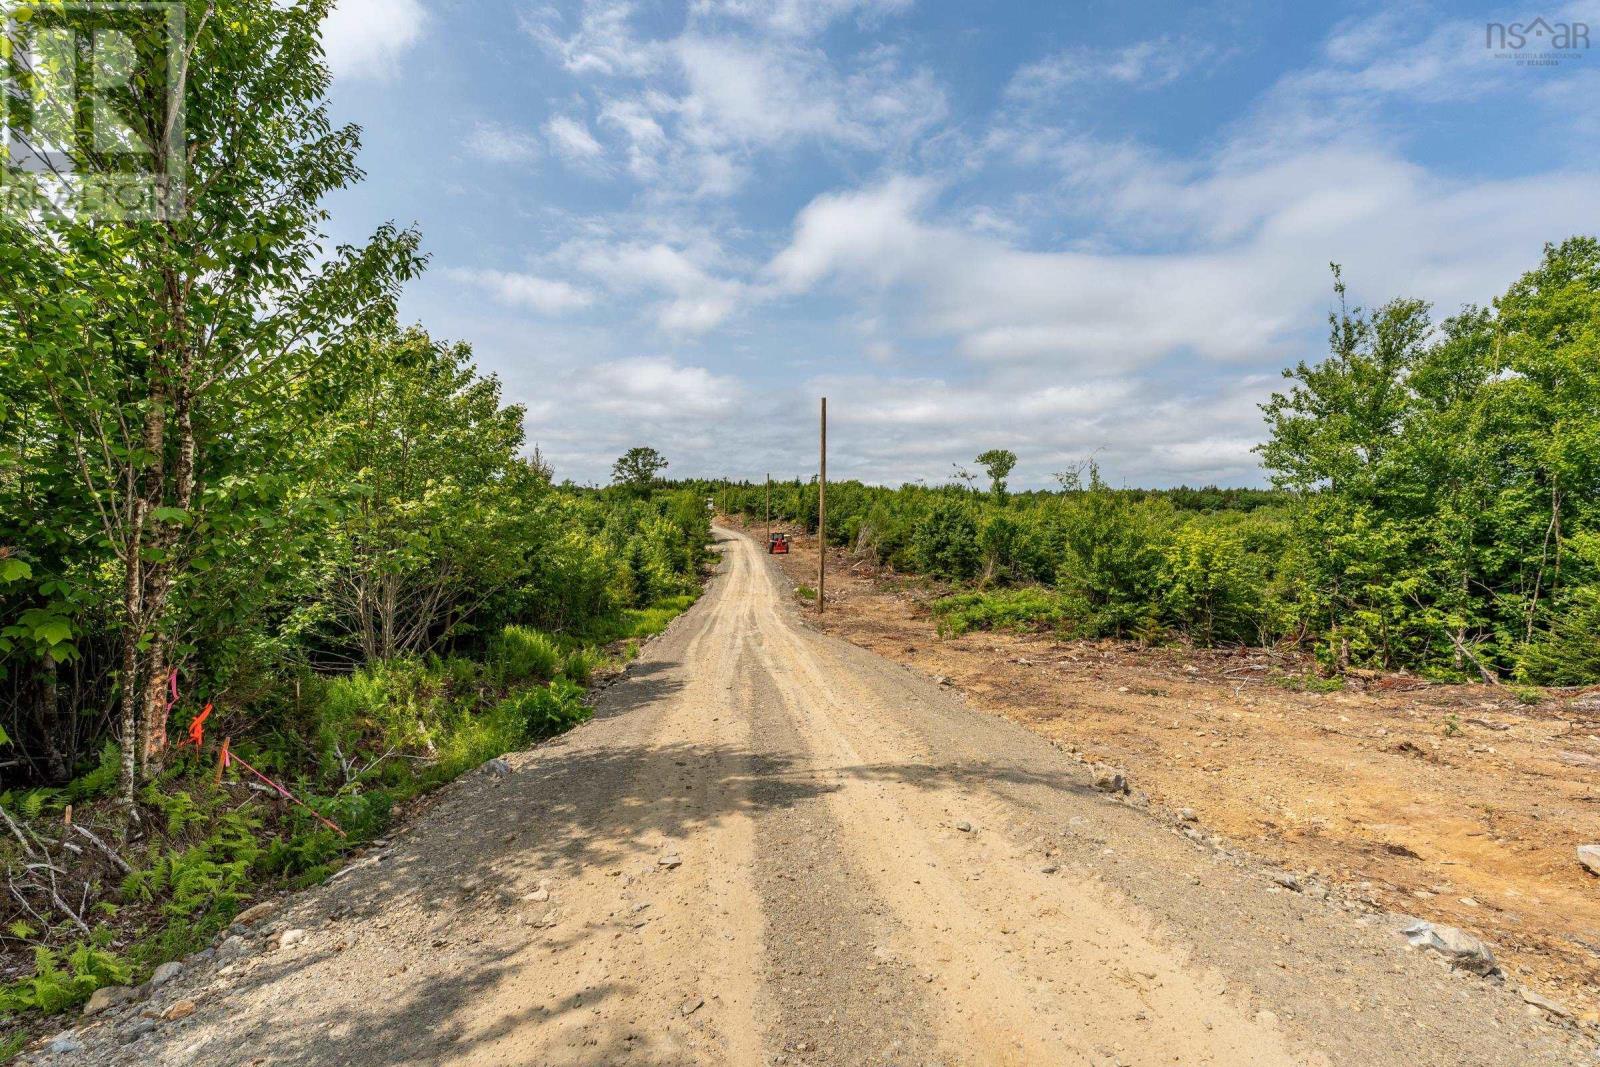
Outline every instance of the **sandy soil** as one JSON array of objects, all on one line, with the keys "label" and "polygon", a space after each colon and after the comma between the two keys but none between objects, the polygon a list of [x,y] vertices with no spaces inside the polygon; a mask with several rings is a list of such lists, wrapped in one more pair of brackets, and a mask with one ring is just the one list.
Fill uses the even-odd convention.
[{"label": "sandy soil", "polygon": [[977,713],[927,677],[805,625],[786,582],[750,540],[719,530],[724,565],[708,593],[599,698],[595,720],[555,741],[465,777],[409,829],[323,886],[291,900],[143,1001],[84,1020],[68,1053],[31,1052],[36,1063],[393,1065],[398,1064],[1569,1064],[1593,1054],[1577,1033],[1534,1017],[1512,989],[1447,969],[1440,957],[1406,950],[1393,921],[1307,891],[1289,892],[1264,869],[1092,786],[1090,771],[1055,744],[1001,717]]},{"label": "sandy soil", "polygon": [[[1490,941],[1511,978],[1556,999],[1586,1023],[1600,1028],[1600,881],[1576,863],[1575,846],[1600,841],[1600,689],[1552,692],[1530,707],[1509,689],[1431,684],[1403,675],[1349,679],[1344,692],[1299,692],[1311,667],[1301,659],[1249,650],[1142,649],[1125,642],[1061,642],[1046,636],[982,633],[940,640],[927,605],[936,593],[922,582],[881,574],[840,552],[830,555],[829,614],[811,624],[953,685],[975,708],[1006,717],[1092,761],[1127,769],[1135,786],[1168,810],[1193,809],[1200,823],[1277,865],[1327,879],[1374,907],[1462,927]],[[815,586],[815,542],[796,536],[796,552],[783,565],[794,578]]]}]

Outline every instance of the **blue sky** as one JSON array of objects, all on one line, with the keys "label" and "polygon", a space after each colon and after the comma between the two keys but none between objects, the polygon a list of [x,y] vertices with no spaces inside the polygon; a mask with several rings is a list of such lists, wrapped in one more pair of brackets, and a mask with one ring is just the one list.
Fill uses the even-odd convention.
[{"label": "blue sky", "polygon": [[791,476],[814,471],[816,397],[830,396],[830,474],[881,482],[942,481],[986,447],[1010,447],[1022,457],[1013,483],[1038,487],[1091,454],[1119,485],[1263,484],[1251,447],[1263,434],[1258,409],[1285,366],[1322,353],[1333,260],[1363,304],[1405,295],[1431,300],[1441,316],[1490,299],[1537,260],[1544,242],[1600,230],[1600,50],[1534,66],[1486,47],[1485,22],[1600,22],[1600,0],[1524,9],[1466,4],[1101,3],[1000,5],[914,0],[533,0],[345,0],[326,26],[336,117],[364,126],[366,182],[333,201],[335,237],[355,241],[385,219],[420,225],[433,266],[406,294],[402,313],[442,337],[465,340],[528,413],[528,434],[565,478],[604,481],[614,456],[635,443],[659,447],[676,475]]}]

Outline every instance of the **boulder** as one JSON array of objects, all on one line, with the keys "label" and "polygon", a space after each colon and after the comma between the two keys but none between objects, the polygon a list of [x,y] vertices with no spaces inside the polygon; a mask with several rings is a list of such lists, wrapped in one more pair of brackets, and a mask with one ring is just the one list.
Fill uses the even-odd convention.
[{"label": "boulder", "polygon": [[125,986],[104,986],[94,991],[84,1009],[83,1015],[92,1016],[125,1004],[134,999],[134,990]]},{"label": "boulder", "polygon": [[57,1036],[47,1047],[47,1051],[53,1054],[72,1054],[82,1051],[84,1046],[78,1039],[75,1033],[68,1031]]},{"label": "boulder", "polygon": [[216,951],[216,957],[219,962],[228,963],[241,959],[248,955],[251,950],[250,944],[243,938],[237,935],[231,935],[225,939]]},{"label": "boulder", "polygon": [[1125,794],[1129,792],[1129,785],[1126,775],[1120,771],[1113,769],[1108,768],[1097,771],[1093,783],[1094,788],[1103,792]]},{"label": "boulder", "polygon": [[1577,857],[1580,864],[1591,874],[1600,876],[1600,845],[1592,844],[1577,847]]},{"label": "boulder", "polygon": [[235,917],[234,921],[235,925],[250,926],[271,915],[277,908],[277,903],[267,901],[252,906]]},{"label": "boulder", "polygon": [[1453,967],[1488,977],[1499,974],[1500,970],[1490,948],[1481,940],[1459,929],[1418,920],[1401,931],[1412,946],[1438,953],[1448,959]]},{"label": "boulder", "polygon": [[181,962],[173,961],[158,966],[153,973],[149,981],[149,985],[152,989],[160,987],[182,974],[184,967]]},{"label": "boulder", "polygon": [[180,1000],[168,1007],[161,1017],[165,1022],[177,1021],[193,1015],[197,1008],[195,1002],[191,1000]]}]

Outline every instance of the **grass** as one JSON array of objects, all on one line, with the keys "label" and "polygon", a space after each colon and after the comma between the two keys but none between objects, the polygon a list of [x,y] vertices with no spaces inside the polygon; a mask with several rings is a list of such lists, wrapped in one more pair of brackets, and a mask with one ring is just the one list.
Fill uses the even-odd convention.
[{"label": "grass", "polygon": [[640,640],[660,634],[679,615],[688,609],[697,599],[696,595],[685,594],[661,599],[649,607],[626,609],[592,622],[575,637],[586,644],[605,645],[628,639]]},{"label": "grass", "polygon": [[490,662],[500,684],[507,685],[526,683],[532,681],[547,682],[555,677],[562,660],[562,650],[556,640],[550,636],[527,627],[512,625],[504,628],[502,632],[491,644]]}]

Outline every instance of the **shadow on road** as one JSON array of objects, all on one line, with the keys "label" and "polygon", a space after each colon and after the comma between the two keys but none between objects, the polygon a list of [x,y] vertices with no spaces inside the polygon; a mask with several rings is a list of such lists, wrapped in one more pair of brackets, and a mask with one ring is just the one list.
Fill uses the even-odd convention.
[{"label": "shadow on road", "polygon": [[[349,923],[352,937],[379,939],[449,937],[458,951],[446,963],[423,959],[402,983],[396,971],[356,976],[334,948],[268,956],[256,963],[240,993],[263,986],[283,991],[270,1020],[261,1020],[243,1047],[219,1048],[202,1039],[191,1051],[206,1062],[395,1065],[466,1059],[527,1023],[549,1023],[634,990],[624,984],[599,984],[568,1000],[540,999],[484,1028],[475,1007],[495,999],[511,975],[526,976],[530,943],[557,951],[615,935],[617,927],[564,924],[540,933],[520,924],[528,908],[520,899],[543,876],[559,884],[596,865],[617,869],[651,863],[662,840],[685,840],[724,820],[792,807],[838,789],[840,777],[906,784],[917,788],[1039,786],[1076,791],[1083,788],[1058,775],[981,762],[870,764],[821,770],[788,756],[691,743],[619,743],[592,735],[610,721],[634,738],[649,733],[626,721],[680,691],[683,664],[667,659],[638,664],[600,698],[593,725],[511,758],[514,770],[503,778],[481,770],[464,778],[376,860],[370,856],[340,878],[337,890],[314,894],[294,921],[332,932]],[[681,1063],[671,1050],[652,1048],[651,1029],[589,1027],[584,1050],[571,1050],[571,1063]],[[353,1009],[343,1006],[334,1022],[311,1026],[298,1023],[318,1016],[316,990],[295,975],[318,967],[321,979],[370,985],[373,998]],[[420,929],[381,933],[367,927],[410,906],[422,917]],[[481,921],[460,922],[462,910],[478,913]]]}]

